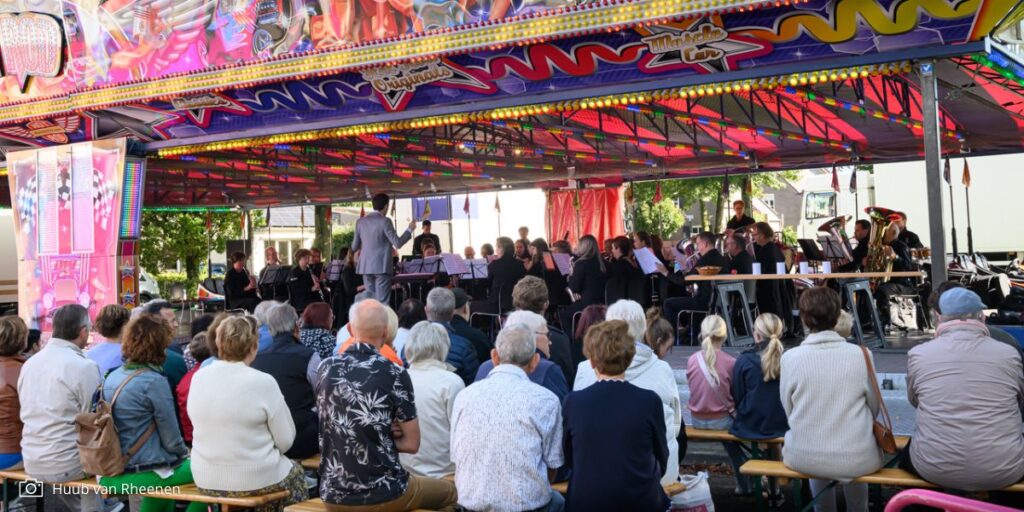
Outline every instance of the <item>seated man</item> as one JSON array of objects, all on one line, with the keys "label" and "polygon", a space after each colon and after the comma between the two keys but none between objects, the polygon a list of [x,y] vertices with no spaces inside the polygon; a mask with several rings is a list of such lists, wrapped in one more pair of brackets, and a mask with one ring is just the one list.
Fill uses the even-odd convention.
[{"label": "seated man", "polygon": [[495,367],[488,378],[469,386],[456,397],[451,418],[452,435],[451,454],[456,467],[455,479],[460,505],[470,510],[523,511],[542,510],[556,512],[564,509],[564,499],[549,486],[557,467],[563,466],[561,405],[554,394],[529,380],[528,375],[539,365],[540,357],[536,352],[535,334],[530,328],[520,325],[503,329],[499,334],[491,357]]},{"label": "seated man", "polygon": [[460,288],[452,289],[455,299],[455,310],[454,315],[451,321],[451,328],[457,334],[470,341],[474,348],[479,362],[482,363],[490,359],[490,350],[494,347],[487,334],[472,326],[469,321],[470,317],[470,303],[472,299],[464,289]]},{"label": "seated man", "polygon": [[[561,370],[550,358],[552,347],[549,329],[545,319],[541,315],[528,311],[515,311],[509,315],[505,323],[505,329],[520,325],[528,328],[536,335],[537,352],[541,358],[536,368],[528,374],[531,381],[544,387],[556,395],[561,403],[569,395],[569,388],[566,378]],[[476,376],[477,383],[488,376],[495,367],[494,361],[488,360],[481,364]]]},{"label": "seated man", "polygon": [[428,293],[426,307],[426,313],[429,321],[443,325],[449,334],[451,344],[446,362],[452,365],[456,372],[467,386],[473,382],[479,366],[476,350],[468,340],[455,332],[451,324],[454,314],[456,301],[453,292],[446,288],[435,288]]},{"label": "seated man", "polygon": [[388,338],[388,317],[386,307],[374,299],[367,299],[354,306],[350,323],[357,341],[340,355],[326,359],[319,369],[319,378],[316,390],[318,408],[320,412],[321,452],[320,496],[330,511],[377,505],[377,510],[404,511],[419,509],[450,510],[456,503],[455,486],[447,481],[410,475],[399,462],[398,453],[417,453],[420,445],[420,433],[411,379],[406,371],[381,356],[379,350]]},{"label": "seated man", "polygon": [[[531,312],[541,316],[545,315],[550,306],[550,293],[544,280],[535,276],[526,276],[517,283],[513,289],[513,304],[516,309]],[[550,349],[547,353],[550,360],[560,368],[567,381],[571,381],[575,379],[576,366],[573,362],[571,346],[569,336],[562,330],[548,323],[548,338],[550,342]]]},{"label": "seated man", "polygon": [[[101,382],[98,365],[83,355],[82,349],[87,344],[91,327],[87,309],[74,303],[57,309],[54,315],[52,336],[43,349],[26,361],[22,368],[17,385],[20,404],[20,417],[23,424],[21,447],[25,471],[35,480],[48,483],[72,482],[85,478],[77,445],[77,435],[74,420],[77,414],[91,410],[93,396]],[[54,510],[70,512],[94,512],[101,504],[97,494],[84,495],[55,492],[53,487],[44,485],[44,493],[48,506],[55,505]]]},{"label": "seated man", "polygon": [[907,392],[910,403],[917,408],[916,429],[909,447],[909,469],[936,485],[967,491],[997,490],[1024,479],[1024,439],[1021,435],[1022,418],[1020,405],[1024,399],[1021,356],[1017,350],[990,337],[988,329],[981,320],[984,304],[974,292],[963,288],[952,288],[939,297],[941,316],[934,340],[915,347],[908,352]]}]

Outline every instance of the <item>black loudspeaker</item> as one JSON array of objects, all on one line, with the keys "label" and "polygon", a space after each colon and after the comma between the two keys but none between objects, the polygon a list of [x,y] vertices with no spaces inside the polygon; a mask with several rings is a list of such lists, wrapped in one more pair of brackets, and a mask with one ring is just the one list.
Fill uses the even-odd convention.
[{"label": "black loudspeaker", "polygon": [[243,252],[251,258],[251,240],[230,240],[226,242],[226,259],[225,263],[229,268],[231,264],[230,261],[231,255],[235,252]]}]

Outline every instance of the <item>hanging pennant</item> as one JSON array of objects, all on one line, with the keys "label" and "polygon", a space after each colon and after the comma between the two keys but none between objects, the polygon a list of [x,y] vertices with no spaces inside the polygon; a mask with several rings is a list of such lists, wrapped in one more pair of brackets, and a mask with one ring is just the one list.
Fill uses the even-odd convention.
[{"label": "hanging pennant", "polygon": [[950,161],[948,157],[945,158],[943,175],[944,179],[948,185],[951,185],[951,176]]},{"label": "hanging pennant", "polygon": [[624,200],[628,206],[633,207],[635,203],[635,198],[632,183],[629,183],[626,188],[624,192]]},{"label": "hanging pennant", "polygon": [[305,206],[300,206],[300,228],[303,229],[305,228]]},{"label": "hanging pennant", "polygon": [[831,186],[833,191],[837,193],[840,192],[840,187],[837,169],[835,163],[832,168],[832,177]]},{"label": "hanging pennant", "polygon": [[849,189],[851,193],[857,193],[857,170],[855,166],[852,174],[849,185]]},{"label": "hanging pennant", "polygon": [[470,202],[469,193],[467,192],[464,203],[463,208],[463,210],[467,217],[469,216],[470,212]]},{"label": "hanging pennant", "polygon": [[391,211],[390,213],[391,217],[396,218],[397,216],[397,201],[392,201],[391,204]]},{"label": "hanging pennant", "polygon": [[722,184],[722,188],[720,192],[720,196],[725,199],[728,199],[729,195],[729,177],[726,173],[723,178]]},{"label": "hanging pennant", "polygon": [[579,209],[581,204],[580,197],[580,193],[578,189],[576,189],[573,198],[573,204],[574,208]]},{"label": "hanging pennant", "polygon": [[361,206],[360,217],[361,218],[365,217],[366,216],[365,207],[366,206]]},{"label": "hanging pennant", "polygon": [[654,195],[652,199],[653,204],[657,204],[661,202],[663,198],[660,179],[656,184]]},{"label": "hanging pennant", "polygon": [[208,210],[207,209],[206,222],[206,228],[208,232],[212,232],[213,221],[212,220],[212,213]]},{"label": "hanging pennant", "polygon": [[965,157],[962,178],[962,183],[965,187],[969,188],[971,183],[971,177],[968,163]]},{"label": "hanging pennant", "polygon": [[429,200],[427,200],[424,204],[423,214],[421,220],[421,221],[430,220],[430,218],[432,213]]},{"label": "hanging pennant", "polygon": [[271,208],[267,206],[266,211],[266,221],[268,228],[271,224]]},{"label": "hanging pennant", "polygon": [[752,177],[749,173],[745,178],[743,187],[745,196],[753,196],[753,188]]},{"label": "hanging pennant", "polygon": [[495,202],[494,207],[495,211],[499,214],[501,214],[501,208],[499,198],[499,196],[496,192],[495,197]]}]

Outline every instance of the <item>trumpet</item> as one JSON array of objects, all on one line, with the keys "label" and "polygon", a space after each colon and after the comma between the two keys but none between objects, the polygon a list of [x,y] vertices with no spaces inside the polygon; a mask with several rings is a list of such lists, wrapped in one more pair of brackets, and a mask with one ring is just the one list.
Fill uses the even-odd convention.
[{"label": "trumpet", "polygon": [[837,263],[840,265],[844,265],[853,261],[852,248],[845,230],[845,224],[849,221],[851,217],[847,215],[841,215],[833,218],[820,225],[817,231],[824,232],[841,241],[842,252],[841,257]]}]

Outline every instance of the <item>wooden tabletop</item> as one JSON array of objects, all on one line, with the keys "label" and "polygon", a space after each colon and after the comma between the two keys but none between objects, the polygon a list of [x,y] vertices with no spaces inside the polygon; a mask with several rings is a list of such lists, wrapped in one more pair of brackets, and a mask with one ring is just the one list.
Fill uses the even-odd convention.
[{"label": "wooden tabletop", "polygon": [[689,275],[685,277],[685,281],[737,281],[760,280],[785,280],[808,279],[845,279],[899,277],[921,278],[925,277],[926,273],[915,271],[905,272],[872,272],[838,273],[784,274],[761,274],[757,275],[745,274],[722,274],[703,276],[705,275]]}]

